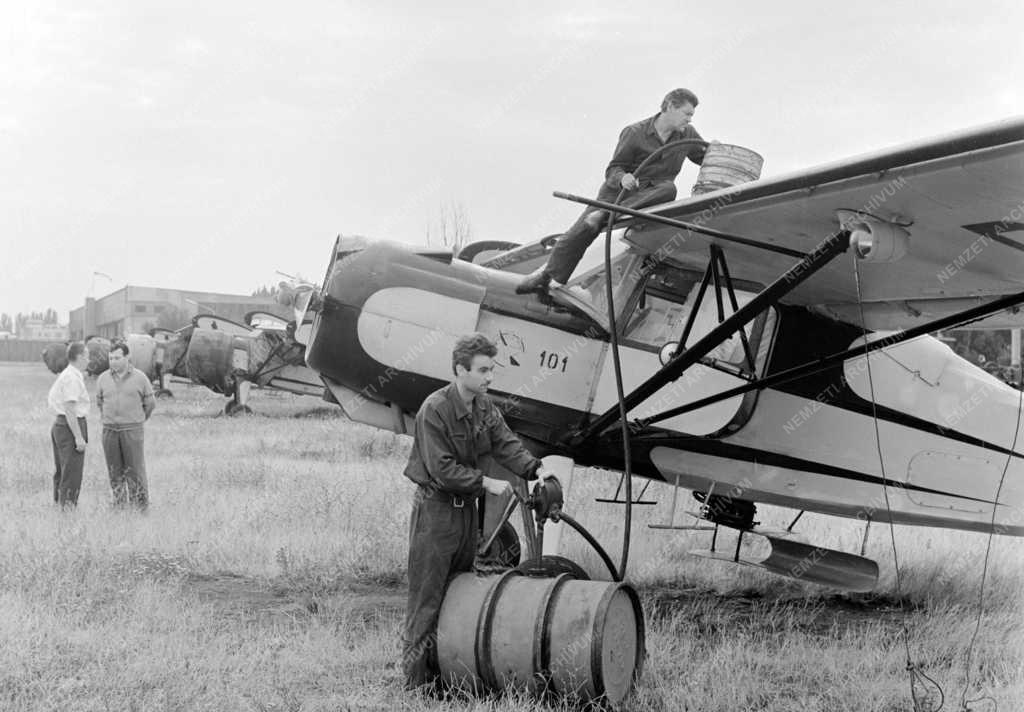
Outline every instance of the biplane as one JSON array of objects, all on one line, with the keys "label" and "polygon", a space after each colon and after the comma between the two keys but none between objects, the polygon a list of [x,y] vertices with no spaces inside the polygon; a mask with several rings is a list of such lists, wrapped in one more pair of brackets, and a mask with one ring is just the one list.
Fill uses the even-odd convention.
[{"label": "biplane", "polygon": [[[813,546],[794,529],[764,531],[755,519],[757,503],[851,518],[881,522],[1024,536],[1024,441],[1020,442],[1022,394],[956,354],[930,333],[967,324],[991,329],[1021,326],[1024,297],[1024,119],[1018,118],[792,173],[761,179],[638,211],[562,194],[555,195],[615,211],[608,257],[599,238],[567,284],[544,295],[515,295],[516,280],[544,261],[553,241],[541,240],[473,262],[387,243],[335,243],[322,287],[307,301],[311,327],[305,357],[352,419],[407,433],[425,396],[451,380],[450,350],[457,335],[480,330],[500,347],[490,396],[502,409],[509,424],[538,456],[560,454],[580,465],[608,468],[691,490],[700,503],[693,526],[713,529],[710,556],[836,587],[867,591],[877,582],[877,563],[861,555]],[[738,546],[744,534],[766,539],[768,555],[751,559]],[[715,551],[719,526],[740,531],[735,551]]]}]

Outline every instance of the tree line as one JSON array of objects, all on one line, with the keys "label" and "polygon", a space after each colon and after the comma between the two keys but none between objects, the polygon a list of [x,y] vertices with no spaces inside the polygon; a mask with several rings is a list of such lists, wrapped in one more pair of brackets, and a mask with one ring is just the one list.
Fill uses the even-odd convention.
[{"label": "tree line", "polygon": [[34,311],[26,314],[18,312],[14,317],[7,313],[0,314],[0,331],[16,333],[20,333],[27,321],[32,320],[42,320],[42,323],[55,325],[59,324],[58,312],[52,308],[48,308],[44,311]]}]

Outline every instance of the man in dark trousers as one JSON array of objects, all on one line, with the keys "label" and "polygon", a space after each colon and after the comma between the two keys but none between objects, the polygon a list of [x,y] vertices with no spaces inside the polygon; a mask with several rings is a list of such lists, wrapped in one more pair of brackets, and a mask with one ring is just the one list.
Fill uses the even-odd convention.
[{"label": "man in dark trousers", "polygon": [[69,509],[76,506],[81,485],[84,465],[84,455],[88,438],[86,417],[89,413],[91,400],[84,381],[84,373],[88,366],[88,353],[83,342],[72,342],[67,348],[68,365],[60,373],[48,392],[48,405],[56,417],[51,429],[51,440],[55,466],[53,485],[54,502]]},{"label": "man in dark trousers", "polygon": [[[620,192],[624,192],[620,205],[637,209],[675,200],[676,194],[675,180],[686,157],[698,165],[703,162],[706,146],[702,143],[692,143],[668,149],[658,155],[636,175],[639,165],[663,145],[683,139],[701,141],[701,137],[690,123],[698,102],[694,93],[686,89],[675,89],[667,94],[657,115],[623,128],[613,156],[606,170],[605,180],[598,192],[597,200],[614,204]],[[588,206],[577,221],[558,240],[546,265],[526,277],[516,287],[516,293],[546,292],[553,281],[562,285],[568,281],[587,248],[600,233],[607,219],[606,211]]]},{"label": "man in dark trousers", "polygon": [[155,398],[151,383],[146,375],[132,365],[129,360],[129,348],[125,342],[115,342],[108,352],[109,368],[98,377],[96,399],[103,421],[102,443],[108,470],[115,506],[123,506],[129,503],[144,511],[148,505],[148,489],[144,458],[144,423],[155,409]]},{"label": "man in dark trousers", "polygon": [[472,570],[478,537],[477,499],[485,493],[502,496],[512,488],[508,481],[487,477],[477,466],[487,456],[526,480],[552,476],[511,431],[501,413],[485,394],[493,376],[496,347],[484,334],[476,333],[458,338],[451,357],[455,381],[428,396],[417,413],[413,446],[404,474],[417,485],[410,525],[408,570],[409,592],[403,644],[403,669],[407,688],[436,683],[439,675],[436,653],[436,627],[447,583],[457,573]]}]

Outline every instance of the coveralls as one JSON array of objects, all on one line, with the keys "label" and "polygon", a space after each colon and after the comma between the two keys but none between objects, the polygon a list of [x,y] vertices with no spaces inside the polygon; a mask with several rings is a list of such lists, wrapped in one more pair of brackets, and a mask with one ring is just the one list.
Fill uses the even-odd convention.
[{"label": "coveralls", "polygon": [[[640,185],[637,189],[625,193],[619,204],[636,209],[671,201],[676,197],[675,180],[686,157],[697,164],[702,164],[706,148],[698,144],[668,149],[659,155],[638,174],[634,173],[638,166],[657,149],[668,143],[684,139],[702,139],[697,130],[688,124],[682,131],[674,131],[663,143],[655,127],[656,115],[625,127],[622,131],[613,156],[606,170],[605,180],[598,192],[597,200],[614,203],[621,190],[621,180],[624,174],[632,172]],[[600,209],[588,206],[574,224],[558,240],[548,260],[546,271],[556,282],[566,283],[588,247],[603,229],[603,221],[595,227],[584,220],[585,216]]]},{"label": "coveralls", "polygon": [[438,676],[436,627],[447,584],[455,574],[472,570],[477,545],[478,529],[477,498],[485,493],[482,482],[487,458],[491,458],[526,480],[534,479],[541,462],[529,452],[507,425],[500,411],[486,396],[476,396],[469,408],[461,397],[454,382],[429,395],[417,413],[413,446],[404,474],[417,485],[410,524],[408,570],[409,592],[403,642],[403,669],[407,688],[436,681]]}]

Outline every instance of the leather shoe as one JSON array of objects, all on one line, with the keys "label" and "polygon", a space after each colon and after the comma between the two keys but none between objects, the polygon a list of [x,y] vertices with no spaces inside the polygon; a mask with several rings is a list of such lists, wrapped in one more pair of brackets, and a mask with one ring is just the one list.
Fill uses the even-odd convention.
[{"label": "leather shoe", "polygon": [[552,277],[543,267],[526,277],[516,285],[515,290],[516,294],[526,294],[534,292],[543,293],[547,293]]}]

